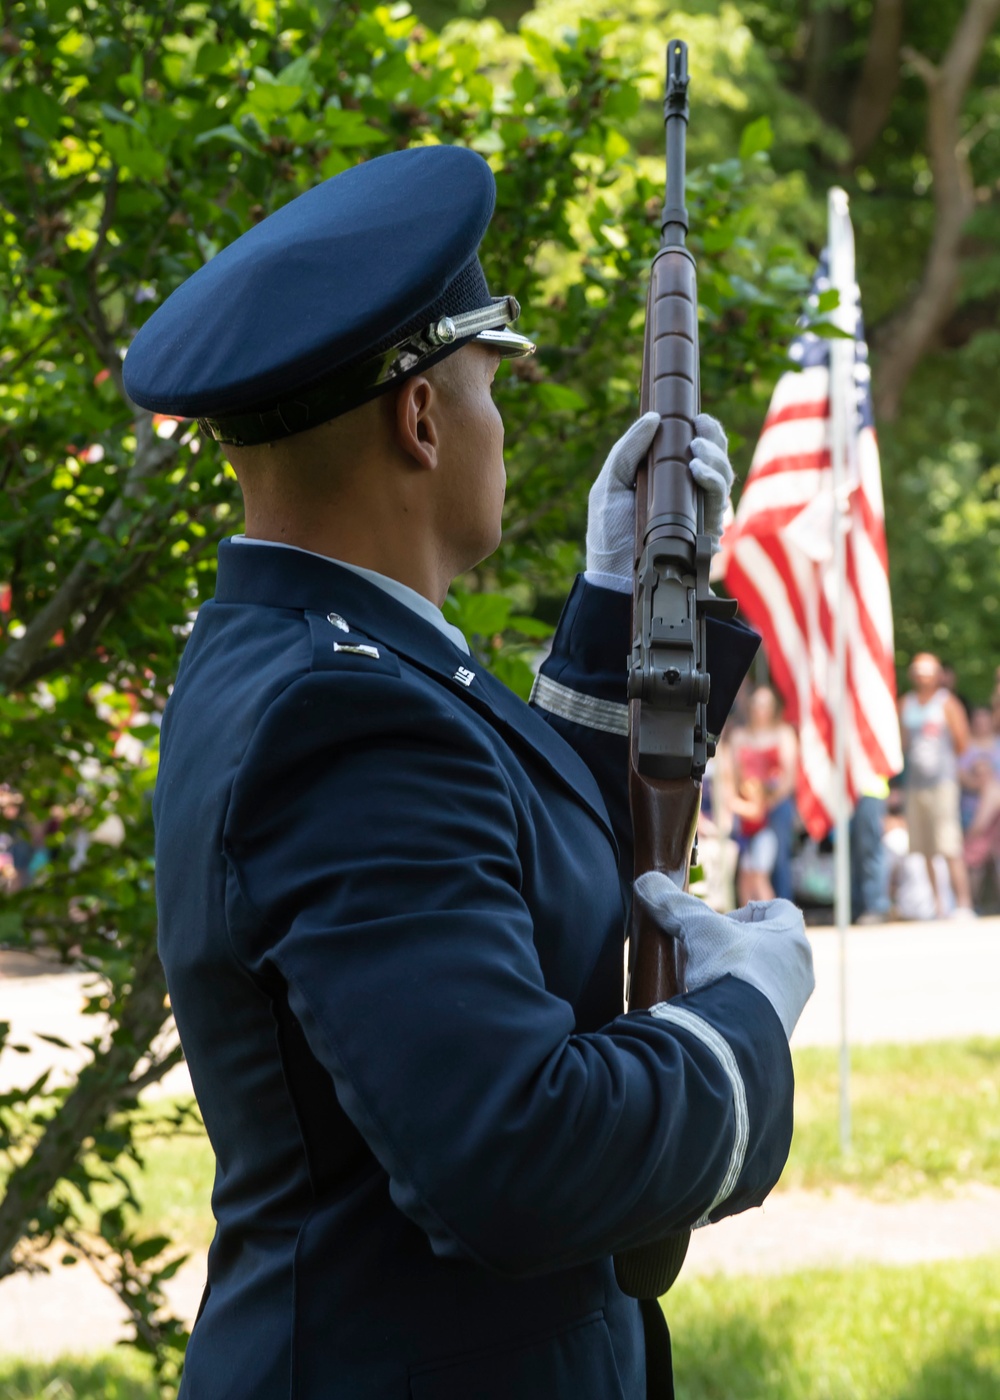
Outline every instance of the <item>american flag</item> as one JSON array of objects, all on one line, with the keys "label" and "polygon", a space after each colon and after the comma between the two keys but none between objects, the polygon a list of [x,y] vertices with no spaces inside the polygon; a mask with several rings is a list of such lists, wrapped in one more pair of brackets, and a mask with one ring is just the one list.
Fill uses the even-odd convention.
[{"label": "american flag", "polygon": [[[807,329],[790,345],[790,358],[800,368],[784,373],[776,387],[734,520],[723,536],[722,578],[747,620],[762,634],[774,684],[784,701],[786,718],[797,729],[801,746],[796,805],[809,834],[819,840],[836,821],[835,702],[834,620],[837,590],[834,562],[835,501],[831,455],[831,341]],[[843,324],[855,327],[853,430],[847,455],[846,568],[846,790],[851,807],[876,777],[888,777],[902,769],[893,659],[893,634],[879,456],[873,422],[869,368],[857,284],[852,295],[841,296]],[[813,282],[812,305],[831,285],[825,253]]]}]

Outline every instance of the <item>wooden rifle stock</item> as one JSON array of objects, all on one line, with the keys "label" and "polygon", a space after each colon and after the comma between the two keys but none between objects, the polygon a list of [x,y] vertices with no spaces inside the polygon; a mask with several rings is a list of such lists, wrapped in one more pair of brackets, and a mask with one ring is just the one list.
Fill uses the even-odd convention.
[{"label": "wooden rifle stock", "polygon": [[[688,468],[699,398],[696,266],[685,244],[687,229],[684,183],[688,75],[686,44],[668,43],[666,100],[667,182],[661,248],[652,266],[646,319],[641,408],[658,412],[662,422],[636,481],[636,561],[632,658],[629,673],[630,801],[635,844],[634,874],[660,870],[685,886],[699,813],[701,776],[712,748],[705,723],[709,684],[705,652],[705,619],[708,613],[736,610],[711,598],[707,580],[712,542],[703,535],[701,500]],[[629,1010],[646,1009],[677,994],[683,985],[676,940],[646,917],[633,899],[630,929]],[[631,1296],[656,1299],[668,1290],[679,1273],[691,1236],[688,1230],[616,1254],[615,1267],[620,1288]]]}]

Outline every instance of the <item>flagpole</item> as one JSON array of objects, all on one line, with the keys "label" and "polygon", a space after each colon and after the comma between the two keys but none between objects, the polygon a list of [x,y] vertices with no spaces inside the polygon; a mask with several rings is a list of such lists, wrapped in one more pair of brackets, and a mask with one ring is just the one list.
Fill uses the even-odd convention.
[{"label": "flagpole", "polygon": [[856,399],[853,374],[856,326],[854,245],[847,194],[835,186],[828,193],[828,240],[831,282],[841,298],[833,319],[840,329],[852,337],[830,341],[831,460],[832,464],[835,598],[834,623],[834,694],[836,795],[835,800],[835,921],[838,933],[839,965],[840,1056],[840,1144],[844,1154],[851,1148],[850,1057],[847,1015],[847,941],[850,918],[850,875],[849,812],[847,786],[847,679],[846,675],[847,599],[846,558],[850,484],[849,457],[855,430]]}]

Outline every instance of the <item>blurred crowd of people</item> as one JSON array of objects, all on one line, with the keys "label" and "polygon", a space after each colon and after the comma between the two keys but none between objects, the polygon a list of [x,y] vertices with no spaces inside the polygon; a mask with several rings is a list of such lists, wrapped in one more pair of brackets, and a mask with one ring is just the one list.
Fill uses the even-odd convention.
[{"label": "blurred crowd of people", "polygon": [[23,795],[5,782],[0,787],[0,893],[17,891],[29,885],[48,860],[48,839],[59,819],[58,814],[50,814],[43,820],[34,819],[25,809]]},{"label": "blurred crowd of people", "polygon": [[54,863],[75,871],[82,864],[89,846],[96,841],[118,845],[125,835],[121,819],[112,813],[96,830],[88,830],[84,823],[90,813],[85,801],[81,798],[67,806],[57,804],[45,806],[41,815],[30,811],[22,793],[8,783],[0,783],[0,895],[24,890],[33,884],[42,871]]},{"label": "blurred crowd of people", "polygon": [[[966,918],[1000,909],[1000,666],[990,707],[969,707],[955,691],[955,676],[930,652],[914,656],[909,669],[910,687],[898,701],[905,770],[891,781],[877,780],[858,796],[851,820],[851,921],[870,925],[892,919]],[[806,839],[794,806],[799,744],[794,730],[782,718],[774,691],[762,684],[742,698],[706,777],[699,841],[704,894],[716,908],[778,896],[818,905],[833,903],[833,861],[831,840],[818,845]]]}]

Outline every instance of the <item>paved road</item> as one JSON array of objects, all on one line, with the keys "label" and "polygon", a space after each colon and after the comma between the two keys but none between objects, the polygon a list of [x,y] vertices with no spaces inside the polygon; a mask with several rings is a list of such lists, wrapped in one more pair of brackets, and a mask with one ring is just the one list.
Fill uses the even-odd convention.
[{"label": "paved road", "polygon": [[[855,1044],[911,1042],[982,1035],[1000,1037],[1000,916],[976,920],[909,923],[848,929],[846,936],[848,1038]],[[818,987],[793,1035],[793,1046],[839,1044],[840,939],[835,929],[809,928]]]},{"label": "paved road", "polygon": [[[827,1196],[801,1192],[778,1192],[762,1208],[695,1234],[686,1270],[691,1273],[756,1273],[820,1266],[846,1266],[866,1259],[897,1263],[989,1253],[1000,1255],[1000,1191],[975,1186],[951,1201],[880,1204],[840,1190]],[[849,930],[847,937],[848,1022],[853,1043],[900,1042],[1000,1034],[1000,917],[968,923],[907,924]],[[122,1314],[113,1296],[81,1265],[37,1278],[15,1276],[0,1285],[0,1352],[42,1358],[107,1349],[122,1335]],[[93,1020],[80,1013],[86,978],[21,955],[0,953],[0,1020],[11,1021],[15,1039],[29,1046],[29,1054],[6,1053],[0,1060],[0,1090],[28,1083],[48,1065],[64,1080],[81,1059],[81,1051],[63,1051],[35,1038],[38,1031],[55,1034],[75,1045],[94,1034]],[[839,941],[835,929],[810,928],[818,987],[795,1033],[793,1045],[839,1044]],[[191,1319],[196,1311],[204,1276],[204,1260],[193,1259],[171,1283],[171,1300],[179,1315]],[[183,1093],[190,1085],[182,1066],[161,1087],[168,1093]]]}]

